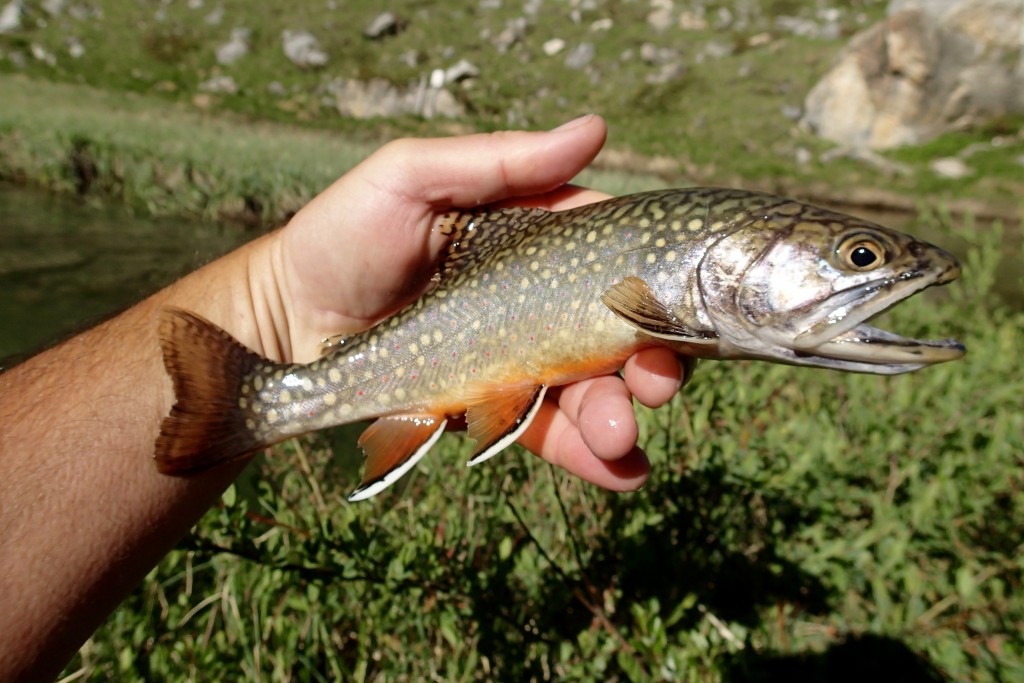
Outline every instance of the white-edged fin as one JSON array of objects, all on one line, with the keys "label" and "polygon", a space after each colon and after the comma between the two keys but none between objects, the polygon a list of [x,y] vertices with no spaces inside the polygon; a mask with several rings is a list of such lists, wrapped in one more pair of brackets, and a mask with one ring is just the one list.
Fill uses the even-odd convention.
[{"label": "white-edged fin", "polygon": [[514,385],[495,386],[473,390],[467,400],[469,406],[466,416],[469,435],[477,441],[477,447],[467,465],[474,466],[487,460],[505,448],[518,438],[530,425],[540,408],[548,386],[528,383]]},{"label": "white-edged fin", "polygon": [[690,343],[713,343],[717,336],[714,332],[693,329],[680,320],[657,296],[647,283],[639,277],[629,276],[611,287],[602,295],[602,301],[610,310],[628,323],[638,328],[648,335],[668,340]]},{"label": "white-edged fin", "polygon": [[366,455],[366,462],[363,481],[347,499],[351,502],[367,499],[387,488],[407,473],[419,461],[441,436],[447,423],[447,418],[433,415],[400,415],[380,418],[364,431],[358,442]]}]

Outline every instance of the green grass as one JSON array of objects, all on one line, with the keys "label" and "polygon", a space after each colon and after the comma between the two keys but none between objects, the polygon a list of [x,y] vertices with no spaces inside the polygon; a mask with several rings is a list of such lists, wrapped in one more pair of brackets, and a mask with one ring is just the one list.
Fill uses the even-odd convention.
[{"label": "green grass", "polygon": [[[292,1],[286,14],[272,4],[222,0],[223,20],[214,26],[205,20],[215,7],[207,2],[196,10],[183,1],[156,6],[145,3],[102,3],[102,17],[80,20],[67,12],[44,22],[27,21],[23,31],[0,37],[0,71],[102,88],[118,103],[123,92],[140,94],[187,109],[236,114],[254,121],[270,121],[341,133],[350,140],[373,141],[402,134],[430,135],[514,127],[545,128],[590,110],[603,114],[610,122],[612,147],[669,160],[667,172],[675,184],[749,184],[799,194],[813,184],[841,197],[850,187],[885,187],[898,194],[997,201],[1015,205],[1023,190],[1017,157],[1024,153],[1024,139],[1007,135],[1004,144],[974,158],[976,173],[958,180],[941,179],[928,170],[928,162],[1021,126],[1017,118],[947,136],[915,153],[892,153],[913,171],[893,178],[865,163],[844,160],[822,163],[816,157],[831,147],[785,117],[783,108],[800,108],[810,87],[826,72],[845,42],[801,38],[776,29],[774,19],[783,14],[815,15],[807,4],[780,0],[743,3],[707,2],[708,29],[652,31],[646,20],[651,5],[641,2],[606,2],[580,9],[577,22],[562,3],[543,3],[529,22],[523,39],[503,54],[491,42],[511,19],[523,16],[521,3],[502,3],[492,10],[472,4],[426,4],[413,0],[399,0],[388,7],[406,21],[405,31],[377,42],[363,38],[362,29],[382,8],[369,0],[339,3],[332,11],[320,0]],[[412,116],[386,120],[354,121],[339,117],[323,87],[336,78],[383,78],[403,86],[462,58],[469,59],[480,68],[481,77],[455,89],[469,111],[460,121],[425,120]],[[298,27],[314,33],[331,59],[324,69],[302,70],[286,60],[281,48],[281,31]],[[658,69],[639,58],[643,43],[677,51],[686,71],[668,84],[648,84],[645,79]],[[886,3],[879,0],[836,1],[829,4],[842,10],[841,30],[849,35],[884,15]],[[217,66],[213,53],[238,25],[251,29],[251,54],[231,66]],[[583,41],[594,43],[597,56],[585,70],[574,70],[563,65],[566,52]],[[232,76],[240,88],[237,94],[208,96],[198,92],[199,84],[216,75]],[[551,58],[541,48],[552,37],[566,40],[567,50]],[[729,56],[708,59],[702,53],[710,42],[729,47]],[[719,27],[716,18],[723,7],[744,20]],[[72,36],[86,48],[83,57],[70,58],[66,43]],[[32,44],[55,55],[54,65],[31,57]],[[814,160],[802,165],[795,156],[800,147],[812,152]],[[611,18],[612,28],[594,32],[593,21]],[[400,58],[411,51],[420,56],[413,68]],[[20,67],[4,55],[19,55],[26,64]],[[285,94],[272,94],[270,83],[281,85]],[[37,16],[46,13],[30,1]]]},{"label": "green grass", "polygon": [[798,680],[1007,681],[1024,677],[1024,550],[1021,533],[1024,523],[1024,385],[1016,368],[1024,339],[1024,317],[990,296],[1000,235],[961,230],[971,247],[962,284],[911,300],[888,314],[884,325],[915,336],[959,336],[969,347],[967,359],[898,378],[859,376],[754,363],[703,363],[691,385],[665,409],[641,412],[642,439],[655,471],[645,490],[629,495],[607,494],[554,470],[515,448],[477,469],[464,468],[469,446],[462,436],[447,436],[406,481],[370,502],[350,504],[344,500],[359,478],[354,430],[286,443],[258,461],[79,653],[67,670],[98,680],[486,680],[779,681]]}]

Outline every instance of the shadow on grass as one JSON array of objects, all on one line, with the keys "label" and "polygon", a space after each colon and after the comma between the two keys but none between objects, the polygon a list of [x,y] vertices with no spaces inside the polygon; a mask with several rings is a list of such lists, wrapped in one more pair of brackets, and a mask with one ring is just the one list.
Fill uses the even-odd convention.
[{"label": "shadow on grass", "polygon": [[946,680],[935,667],[898,640],[875,635],[865,635],[847,640],[818,653],[787,654],[743,652],[732,657],[723,667],[723,678],[734,683],[777,683],[799,681],[810,683],[851,683],[897,681],[904,683],[941,683]]},{"label": "shadow on grass", "polygon": [[[630,632],[643,629],[631,614],[634,605],[644,606],[656,601],[669,638],[697,627],[709,612],[722,621],[753,627],[760,623],[760,609],[775,604],[788,604],[803,612],[818,614],[828,611],[829,592],[819,580],[780,555],[780,543],[805,525],[813,524],[815,513],[798,500],[766,491],[755,482],[742,480],[722,465],[706,464],[697,470],[664,483],[649,492],[650,504],[640,506],[634,498],[609,499],[613,512],[582,567],[555,568],[544,576],[540,600],[526,605],[512,575],[512,558],[491,574],[486,585],[476,585],[472,602],[481,631],[480,652],[503,664],[503,675],[515,670],[524,675],[536,673],[530,663],[534,642],[576,642],[581,633],[598,623],[605,628]],[[618,595],[613,616],[603,614],[603,597],[613,590]],[[658,511],[637,531],[636,515]],[[679,604],[686,602],[694,606],[669,617]]]}]

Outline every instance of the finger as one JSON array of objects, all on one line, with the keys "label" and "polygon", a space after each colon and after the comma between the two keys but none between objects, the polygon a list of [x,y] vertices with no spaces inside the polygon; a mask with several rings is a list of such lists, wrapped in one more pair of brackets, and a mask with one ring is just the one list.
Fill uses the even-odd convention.
[{"label": "finger", "polygon": [[[557,129],[545,132],[507,131],[445,139],[404,139],[390,143],[366,162],[375,177],[385,178],[389,188],[398,195],[443,209],[454,207],[470,208],[508,198],[544,194],[564,185],[592,161],[605,141],[607,130],[605,122],[599,116],[589,115],[572,121]],[[379,173],[381,164],[387,167],[387,173]]]},{"label": "finger", "polygon": [[495,207],[513,206],[542,208],[553,211],[559,211],[607,199],[611,196],[603,192],[568,184],[546,193],[524,197],[511,198],[495,203]]},{"label": "finger", "polygon": [[624,372],[625,384],[629,391],[642,404],[649,407],[658,407],[669,401],[689,379],[692,374],[696,360],[691,358],[680,359],[671,350],[663,348],[652,348],[638,352],[626,361]]},{"label": "finger", "polygon": [[650,466],[645,453],[634,446],[617,459],[607,460],[597,457],[583,439],[580,431],[560,406],[555,401],[545,401],[529,429],[518,441],[527,448],[545,460],[591,483],[613,491],[634,491],[645,483],[650,473]]}]

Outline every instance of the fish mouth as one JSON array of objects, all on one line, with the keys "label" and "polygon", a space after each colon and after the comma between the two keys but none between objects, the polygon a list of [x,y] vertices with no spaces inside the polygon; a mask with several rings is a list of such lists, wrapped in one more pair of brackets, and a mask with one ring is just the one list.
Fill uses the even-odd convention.
[{"label": "fish mouth", "polygon": [[[797,357],[839,369],[880,374],[897,374],[960,358],[967,352],[965,346],[955,339],[921,340],[906,337],[868,325],[867,321],[880,315],[895,305],[927,287],[947,284],[959,277],[960,269],[955,261],[940,271],[909,271],[894,277],[878,279],[838,292],[828,299],[828,313],[795,338],[793,350]],[[820,307],[815,315],[822,315]]]}]

